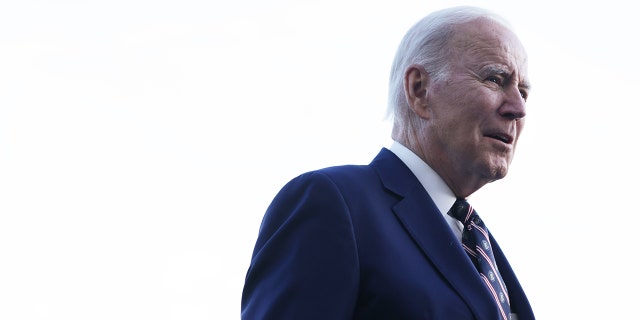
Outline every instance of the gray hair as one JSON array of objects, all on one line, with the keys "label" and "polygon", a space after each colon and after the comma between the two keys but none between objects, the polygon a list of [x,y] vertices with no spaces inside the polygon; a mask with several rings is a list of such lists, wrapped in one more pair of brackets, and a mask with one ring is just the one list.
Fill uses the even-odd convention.
[{"label": "gray hair", "polygon": [[409,65],[416,64],[423,66],[433,81],[445,80],[448,75],[448,60],[450,49],[448,43],[452,36],[456,25],[463,24],[480,18],[493,20],[511,30],[509,23],[501,17],[490,11],[476,7],[464,6],[458,6],[437,11],[430,14],[419,21],[408,30],[398,47],[391,71],[389,83],[388,110],[388,116],[392,116],[394,120],[394,131],[405,127],[410,117],[404,89],[404,73]]}]

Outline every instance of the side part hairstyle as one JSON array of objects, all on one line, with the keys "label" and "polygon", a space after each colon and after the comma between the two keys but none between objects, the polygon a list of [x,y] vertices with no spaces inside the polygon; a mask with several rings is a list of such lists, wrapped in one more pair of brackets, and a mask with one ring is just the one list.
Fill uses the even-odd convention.
[{"label": "side part hairstyle", "polygon": [[390,73],[387,116],[393,118],[393,135],[402,134],[411,126],[410,122],[412,118],[404,91],[404,73],[409,66],[415,64],[422,65],[433,81],[445,80],[448,75],[448,59],[450,51],[448,41],[452,38],[455,26],[479,19],[490,19],[504,26],[508,29],[512,29],[509,23],[497,14],[481,8],[466,6],[460,6],[445,9],[431,13],[419,21],[408,30],[397,49]]}]

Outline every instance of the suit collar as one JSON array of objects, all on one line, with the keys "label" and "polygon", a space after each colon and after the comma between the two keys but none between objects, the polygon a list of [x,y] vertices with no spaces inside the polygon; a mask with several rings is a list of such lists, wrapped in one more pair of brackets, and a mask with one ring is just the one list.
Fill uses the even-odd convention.
[{"label": "suit collar", "polygon": [[[394,141],[389,150],[393,152],[412,172],[427,192],[438,208],[440,212],[446,213],[452,206],[456,200],[456,196],[439,174],[411,150],[399,143]],[[449,224],[455,224],[457,220],[450,218]],[[445,219],[449,218],[445,213]]]},{"label": "suit collar", "polygon": [[371,164],[378,173],[384,186],[390,191],[398,195],[400,199],[392,209],[404,228],[414,240],[420,249],[468,305],[473,312],[477,319],[493,320],[498,312],[497,307],[493,301],[485,285],[478,276],[475,268],[462,248],[459,241],[430,197],[418,180],[404,163],[389,150],[383,149]]}]

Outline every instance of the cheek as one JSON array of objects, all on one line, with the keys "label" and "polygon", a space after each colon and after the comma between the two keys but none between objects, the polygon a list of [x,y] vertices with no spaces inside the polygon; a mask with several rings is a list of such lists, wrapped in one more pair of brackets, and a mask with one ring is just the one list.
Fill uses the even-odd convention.
[{"label": "cheek", "polygon": [[[436,120],[435,122],[447,127],[451,134],[460,135],[457,131],[463,131],[467,137],[472,132],[472,128],[478,126],[486,117],[486,113],[491,112],[490,108],[491,102],[486,100],[490,98],[479,88],[461,83],[450,83],[446,86],[439,86],[434,92],[432,103],[432,111]],[[448,138],[453,140],[453,137]]]}]

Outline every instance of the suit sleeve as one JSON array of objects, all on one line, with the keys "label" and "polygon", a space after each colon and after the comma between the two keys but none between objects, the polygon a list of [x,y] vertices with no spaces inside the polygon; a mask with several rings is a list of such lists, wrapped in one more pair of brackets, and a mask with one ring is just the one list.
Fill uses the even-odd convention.
[{"label": "suit sleeve", "polygon": [[353,226],[343,194],[328,176],[317,172],[302,175],[288,183],[277,195],[267,210],[261,226],[249,269],[246,276],[242,299],[242,320],[265,319],[330,319],[334,320],[352,319],[358,291],[359,270],[356,243]]}]

